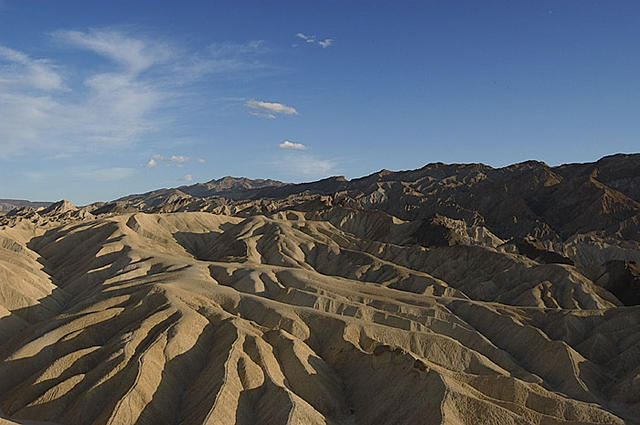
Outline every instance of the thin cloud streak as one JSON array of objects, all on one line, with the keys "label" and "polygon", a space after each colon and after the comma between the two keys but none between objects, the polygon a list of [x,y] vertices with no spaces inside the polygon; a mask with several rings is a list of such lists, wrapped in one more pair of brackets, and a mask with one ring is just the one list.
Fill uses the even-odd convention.
[{"label": "thin cloud streak", "polygon": [[[315,35],[308,35],[299,32],[295,36],[303,40],[308,44],[318,45],[323,48],[326,48],[332,45],[335,40],[331,38],[326,38],[322,40],[317,40]],[[297,44],[294,44],[293,47],[297,47]]]},{"label": "thin cloud streak", "polygon": [[246,102],[245,105],[248,109],[250,114],[267,118],[275,119],[277,115],[299,115],[298,111],[293,107],[279,103],[271,102],[267,102],[253,99]]},{"label": "thin cloud streak", "polygon": [[159,63],[166,62],[177,53],[168,45],[156,42],[151,42],[129,36],[116,30],[97,30],[93,29],[86,32],[60,30],[53,33],[53,38],[69,45],[90,51],[101,56],[108,58],[122,65],[131,73],[137,74]]},{"label": "thin cloud streak", "polygon": [[[146,168],[151,168],[155,167],[161,163],[165,163],[166,166],[171,167],[176,167],[180,168],[184,167],[185,163],[189,162],[190,160],[189,156],[179,155],[172,155],[168,157],[158,154],[154,154],[146,163],[141,165],[141,167]],[[196,161],[200,163],[200,160]]]},{"label": "thin cloud streak", "polygon": [[203,52],[196,52],[190,55],[182,57],[180,61],[172,65],[172,70],[176,75],[180,75],[182,80],[186,82],[196,81],[207,76],[215,76],[219,78],[241,78],[245,79],[254,77],[263,73],[271,73],[280,68],[267,64],[259,58],[270,51],[263,40],[255,40],[244,43],[223,42],[210,44]]},{"label": "thin cloud streak", "polygon": [[36,60],[31,58],[25,54],[4,46],[0,46],[0,89],[5,90],[16,86],[20,87],[46,91],[53,90],[61,90],[65,89],[62,77],[51,62],[44,59]]},{"label": "thin cloud streak", "polygon": [[280,149],[299,150],[307,150],[308,148],[304,144],[292,142],[287,140],[278,145],[279,150]]}]

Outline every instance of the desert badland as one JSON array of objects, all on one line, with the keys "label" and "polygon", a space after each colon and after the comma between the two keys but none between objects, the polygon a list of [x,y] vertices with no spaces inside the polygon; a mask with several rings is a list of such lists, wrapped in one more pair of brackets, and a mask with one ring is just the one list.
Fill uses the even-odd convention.
[{"label": "desert badland", "polygon": [[332,178],[305,184],[231,178],[147,193],[82,207],[63,201],[46,206],[12,205],[0,214],[0,408],[6,424],[346,424],[640,424],[640,155],[619,154],[588,163],[551,167],[535,160],[498,169],[480,164],[430,164],[416,170],[393,172],[385,170],[359,179]]}]

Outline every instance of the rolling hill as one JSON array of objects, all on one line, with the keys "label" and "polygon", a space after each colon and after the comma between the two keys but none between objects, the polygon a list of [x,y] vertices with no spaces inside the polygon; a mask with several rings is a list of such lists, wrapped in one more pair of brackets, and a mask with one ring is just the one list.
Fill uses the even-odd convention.
[{"label": "rolling hill", "polygon": [[359,179],[337,177],[301,184],[230,178],[173,189],[163,189],[82,208],[63,200],[42,210],[21,207],[0,218],[0,407],[5,423],[106,424],[629,424],[640,423],[640,285],[637,263],[640,259],[640,155],[620,154],[591,163],[551,167],[535,160],[498,169],[480,164],[429,164],[417,170],[394,172],[384,170]]}]

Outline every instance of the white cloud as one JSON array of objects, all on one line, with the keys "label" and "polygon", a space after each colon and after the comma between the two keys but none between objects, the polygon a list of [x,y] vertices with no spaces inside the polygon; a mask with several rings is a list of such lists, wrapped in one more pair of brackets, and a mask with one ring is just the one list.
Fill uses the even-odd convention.
[{"label": "white cloud", "polygon": [[189,159],[187,156],[183,156],[173,155],[167,160],[171,162],[183,163],[189,161]]},{"label": "white cloud", "polygon": [[189,182],[193,181],[193,178],[191,174],[187,174],[178,180],[180,181]]},{"label": "white cloud", "polygon": [[281,143],[277,146],[281,149],[300,150],[306,150],[307,148],[308,147],[303,144],[289,141],[285,141]]},{"label": "white cloud", "polygon": [[[22,153],[42,154],[46,151],[63,154],[81,151],[101,152],[135,146],[158,134],[182,140],[190,134],[175,134],[190,131],[179,126],[185,105],[193,105],[199,101],[211,103],[211,98],[202,96],[202,90],[192,90],[206,77],[214,75],[220,78],[245,78],[247,73],[269,68],[255,57],[266,50],[263,42],[252,42],[241,44],[222,43],[200,51],[190,50],[186,47],[140,35],[132,30],[107,28],[82,31],[56,31],[50,35],[57,43],[53,47],[70,49],[79,58],[78,62],[59,64],[49,58],[35,58],[11,48],[0,46],[0,158]],[[97,63],[91,56],[104,59]]]},{"label": "white cloud", "polygon": [[168,53],[167,49],[113,30],[83,32],[71,31],[53,33],[53,37],[59,42],[70,47],[89,51],[108,60],[112,64],[120,65],[119,69],[108,72],[93,72],[89,69],[68,74],[72,76],[87,74],[81,81],[70,81],[68,89],[63,83],[64,79],[58,68],[46,59],[35,60],[20,52],[6,48],[0,49],[0,56],[6,61],[10,61],[10,66],[0,66],[0,110],[9,111],[0,115],[0,146],[5,155],[30,149],[35,151],[52,150],[64,151],[91,150],[95,151],[136,143],[144,135],[159,128],[161,121],[151,118],[170,98],[168,87],[158,81],[144,77],[142,73],[154,65],[166,60]]},{"label": "white cloud", "polygon": [[306,41],[307,40],[312,39],[315,37],[305,35],[305,34],[299,32],[299,33],[296,34],[296,37],[300,38]]},{"label": "white cloud", "polygon": [[156,166],[157,165],[157,161],[155,159],[151,158],[148,162],[142,165],[142,167],[147,168],[152,168]]},{"label": "white cloud", "polygon": [[197,162],[202,164],[206,163],[206,160],[202,158],[197,158],[196,160]]},{"label": "white cloud", "polygon": [[54,38],[70,45],[88,50],[117,62],[124,66],[130,73],[137,74],[156,64],[167,61],[173,54],[172,50],[167,44],[155,42],[154,43],[131,37],[119,31],[111,30],[94,30],[85,32],[75,31],[57,31],[53,33]]},{"label": "white cloud", "polygon": [[145,168],[151,168],[157,166],[161,162],[165,163],[166,166],[170,167],[174,167],[183,168],[185,164],[191,159],[187,156],[181,155],[172,155],[168,157],[159,154],[155,154],[151,156],[148,162],[142,165]]},{"label": "white cloud", "polygon": [[64,89],[63,79],[54,65],[45,59],[35,60],[20,52],[6,47],[0,46],[0,90],[14,87],[31,88],[44,91],[59,90]]},{"label": "white cloud", "polygon": [[245,103],[245,106],[249,108],[249,113],[253,115],[274,119],[276,118],[277,114],[292,115],[298,115],[298,111],[293,107],[282,104],[281,103],[267,102],[256,100],[250,100]]},{"label": "white cloud", "polygon": [[[321,47],[326,48],[332,45],[335,40],[330,38],[326,38],[322,40],[317,40],[315,35],[307,35],[303,33],[297,33],[295,36],[305,41],[306,43],[311,44],[316,44]],[[297,47],[297,44],[295,44],[291,47]]]},{"label": "white cloud", "polygon": [[308,43],[312,43],[311,44],[316,42],[316,37],[314,36],[309,36],[302,33],[298,33],[297,32],[296,37],[300,38],[304,40]]}]

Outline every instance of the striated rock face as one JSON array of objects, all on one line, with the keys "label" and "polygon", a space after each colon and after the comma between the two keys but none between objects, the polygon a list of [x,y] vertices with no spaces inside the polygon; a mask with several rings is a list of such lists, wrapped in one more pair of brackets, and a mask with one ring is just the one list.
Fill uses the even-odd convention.
[{"label": "striated rock face", "polygon": [[160,191],[81,208],[62,201],[44,209],[15,210],[0,220],[0,423],[123,424],[629,424],[640,423],[640,308],[637,304],[639,243],[636,230],[638,213],[634,182],[640,171],[638,156],[615,156],[593,163],[551,167],[533,161],[496,170],[482,165],[429,165],[420,170],[378,173],[361,179],[334,178],[303,185],[268,184],[235,189],[234,198]]}]

